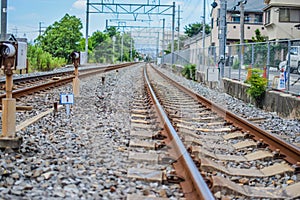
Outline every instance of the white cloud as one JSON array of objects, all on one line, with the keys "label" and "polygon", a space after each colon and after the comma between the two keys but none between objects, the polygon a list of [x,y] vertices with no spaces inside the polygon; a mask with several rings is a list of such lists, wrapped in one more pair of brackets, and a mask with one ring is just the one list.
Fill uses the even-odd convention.
[{"label": "white cloud", "polygon": [[81,10],[86,9],[86,0],[75,0],[77,1],[73,3],[72,7],[76,8],[77,9],[83,9]]}]

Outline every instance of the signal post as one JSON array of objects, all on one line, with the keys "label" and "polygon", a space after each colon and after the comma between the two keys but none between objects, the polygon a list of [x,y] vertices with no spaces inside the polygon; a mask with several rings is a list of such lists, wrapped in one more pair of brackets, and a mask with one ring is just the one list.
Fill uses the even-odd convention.
[{"label": "signal post", "polygon": [[0,43],[1,68],[3,69],[6,76],[6,83],[5,87],[6,93],[6,98],[2,99],[2,133],[0,137],[0,148],[10,148],[15,149],[19,148],[22,142],[22,138],[15,135],[16,129],[16,99],[12,98],[13,80],[13,71],[16,65],[16,61],[18,44],[15,42],[9,42],[5,41]]},{"label": "signal post", "polygon": [[79,75],[78,68],[80,64],[80,52],[74,52],[76,51],[72,52],[70,56],[75,69],[74,70],[75,78],[73,80],[73,92],[75,97],[78,97],[80,93],[80,82],[78,77]]}]

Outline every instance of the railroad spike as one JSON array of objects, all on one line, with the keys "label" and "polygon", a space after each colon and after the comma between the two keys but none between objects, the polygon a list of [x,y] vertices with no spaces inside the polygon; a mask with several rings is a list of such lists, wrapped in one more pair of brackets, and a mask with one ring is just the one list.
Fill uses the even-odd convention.
[{"label": "railroad spike", "polygon": [[263,139],[260,139],[257,143],[257,148],[266,148],[268,145],[264,143]]},{"label": "railroad spike", "polygon": [[293,173],[298,174],[300,173],[300,162],[297,162],[297,163],[293,165],[293,167],[295,170],[295,172]]},{"label": "railroad spike", "polygon": [[229,126],[233,124],[232,122],[226,122],[222,125],[227,126]]},{"label": "railroad spike", "polygon": [[212,176],[208,176],[202,172],[201,173],[201,174],[204,179],[204,180],[209,188],[211,189],[213,186],[213,180]]},{"label": "railroad spike", "polygon": [[166,145],[164,141],[160,142],[155,143],[155,150],[158,150],[164,148],[162,147],[166,147]]},{"label": "railroad spike", "polygon": [[160,164],[170,164],[171,165],[177,162],[177,160],[171,157],[164,157],[160,159]]},{"label": "railroad spike", "polygon": [[166,180],[168,183],[172,183],[179,184],[181,182],[185,181],[184,177],[178,176],[180,175],[172,174],[166,174]]},{"label": "railroad spike", "polygon": [[255,137],[252,135],[247,131],[244,136],[245,139],[251,139]]},{"label": "railroad spike", "polygon": [[284,156],[286,155],[281,154],[280,149],[277,149],[271,153],[273,153],[273,158],[276,159],[281,159],[287,156]]},{"label": "railroad spike", "polygon": [[158,132],[153,135],[152,134],[152,139],[155,140],[163,140],[167,138],[165,135],[164,136],[160,130],[159,132]]}]

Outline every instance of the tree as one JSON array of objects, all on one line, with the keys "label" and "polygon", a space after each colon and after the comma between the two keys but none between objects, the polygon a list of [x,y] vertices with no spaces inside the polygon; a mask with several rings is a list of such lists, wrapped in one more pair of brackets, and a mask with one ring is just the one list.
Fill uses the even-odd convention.
[{"label": "tree", "polygon": [[104,32],[108,34],[110,38],[111,37],[116,36],[118,32],[117,31],[116,27],[111,26],[113,27],[108,27]]},{"label": "tree", "polygon": [[[203,27],[202,23],[199,23],[197,22],[193,24],[190,24],[184,27],[185,32],[183,32],[189,36],[187,37],[191,37],[198,34],[198,33],[202,32]],[[208,34],[211,32],[211,29],[209,25],[207,24],[205,24],[205,33]]]},{"label": "tree", "polygon": [[110,36],[107,34],[103,33],[99,31],[96,31],[96,33],[95,31],[89,39],[91,40],[91,45],[93,50],[98,44],[99,44],[103,42],[109,38]]},{"label": "tree", "polygon": [[58,22],[56,22],[45,30],[44,34],[38,37],[35,41],[43,50],[49,53],[54,57],[58,57],[68,59],[71,52],[79,49],[79,43],[82,38],[82,34],[80,31],[83,26],[79,18],[67,14]]},{"label": "tree", "polygon": [[257,30],[256,28],[255,33],[255,37],[252,37],[253,42],[263,42],[267,41],[267,38],[269,37],[261,35],[261,33],[258,28]]}]

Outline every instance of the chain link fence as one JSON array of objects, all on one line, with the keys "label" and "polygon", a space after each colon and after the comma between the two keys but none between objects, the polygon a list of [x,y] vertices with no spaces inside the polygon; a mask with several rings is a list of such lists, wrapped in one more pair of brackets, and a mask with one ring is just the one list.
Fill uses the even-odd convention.
[{"label": "chain link fence", "polygon": [[[292,93],[300,94],[300,40],[287,40],[285,41],[274,41],[254,43],[250,43],[231,45],[226,46],[224,62],[224,77],[241,81],[246,81],[249,68],[254,69],[254,68],[262,70],[262,74],[268,79],[268,88],[283,89]],[[198,71],[206,72],[208,67],[219,67],[219,47],[215,46],[211,46],[205,49],[201,48],[189,48],[175,52],[164,56],[164,63],[184,65],[191,64],[196,64]],[[279,87],[279,83],[284,73],[284,83],[281,82],[281,87]]]}]

